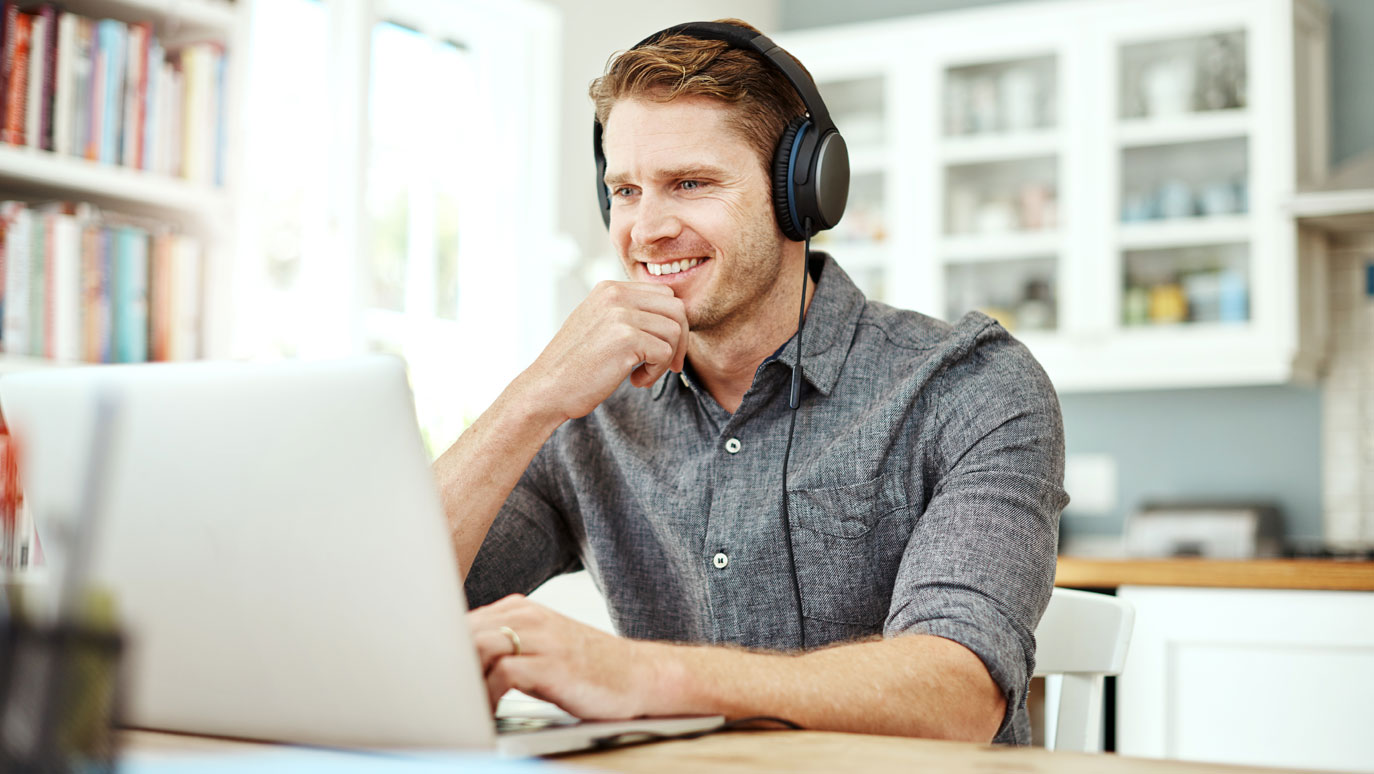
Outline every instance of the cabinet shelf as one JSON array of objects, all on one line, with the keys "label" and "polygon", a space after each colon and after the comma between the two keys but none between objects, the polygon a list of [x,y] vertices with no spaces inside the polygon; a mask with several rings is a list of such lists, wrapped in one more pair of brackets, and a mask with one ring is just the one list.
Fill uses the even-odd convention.
[{"label": "cabinet shelf", "polygon": [[1053,129],[1012,134],[986,135],[946,138],[941,146],[941,157],[945,164],[950,165],[1005,161],[1052,156],[1059,153],[1061,141],[1060,133]]},{"label": "cabinet shelf", "polygon": [[144,212],[151,211],[191,217],[206,224],[212,222],[227,209],[227,196],[220,190],[130,168],[100,163],[81,158],[67,157],[31,148],[0,145],[0,181],[8,185],[21,184],[25,190],[39,195],[60,196],[93,200],[102,206],[127,208]]},{"label": "cabinet shelf", "polygon": [[945,263],[970,263],[1025,258],[1039,258],[1057,255],[1061,248],[1061,236],[1055,231],[1015,232],[1006,234],[953,236],[942,240],[940,254]]},{"label": "cabinet shelf", "polygon": [[1159,249],[1242,242],[1248,241],[1251,233],[1251,220],[1249,216],[1237,215],[1121,224],[1119,245],[1124,249]]},{"label": "cabinet shelf", "polygon": [[1169,118],[1138,119],[1123,121],[1118,125],[1117,135],[1119,144],[1124,147],[1139,147],[1187,143],[1211,140],[1244,137],[1250,133],[1251,117],[1248,111],[1243,109],[1232,109],[1188,114]]}]

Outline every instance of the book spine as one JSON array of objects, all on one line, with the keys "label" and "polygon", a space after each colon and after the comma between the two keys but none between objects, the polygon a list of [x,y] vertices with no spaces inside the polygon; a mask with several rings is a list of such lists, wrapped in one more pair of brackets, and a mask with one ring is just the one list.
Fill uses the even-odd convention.
[{"label": "book spine", "polygon": [[91,48],[91,74],[89,86],[88,116],[85,130],[87,140],[84,154],[87,159],[95,161],[99,160],[105,108],[107,68],[104,42],[99,24],[93,20],[86,20],[90,32]]},{"label": "book spine", "polygon": [[48,310],[46,300],[47,257],[46,244],[46,218],[40,213],[34,212],[32,218],[30,249],[28,326],[30,337],[27,352],[38,357],[46,353],[46,327]]},{"label": "book spine", "polygon": [[17,24],[18,8],[16,0],[3,0],[0,4],[0,44],[3,48],[3,52],[0,56],[0,141],[4,141],[3,128],[4,117],[8,115],[8,88],[14,55],[15,28]]},{"label": "book spine", "polygon": [[31,16],[31,25],[27,91],[25,100],[24,133],[24,144],[30,147],[39,148],[41,143],[43,84],[46,76],[45,72],[46,56],[43,46],[46,36],[47,21],[43,16]]},{"label": "book spine", "polygon": [[73,147],[73,130],[76,87],[76,69],[78,16],[68,13],[60,13],[58,20],[58,35],[56,47],[56,69],[53,99],[52,134],[52,150],[59,155],[70,155]]},{"label": "book spine", "polygon": [[202,281],[203,265],[202,248],[198,241],[184,235],[176,235],[171,246],[172,280],[171,294],[173,323],[170,335],[169,360],[192,360],[201,356],[202,306],[203,302]]},{"label": "book spine", "polygon": [[75,86],[72,96],[72,139],[71,156],[87,157],[91,134],[91,119],[92,87],[94,75],[94,46],[92,21],[84,17],[78,17],[76,21],[76,47],[74,52],[73,65]]},{"label": "book spine", "polygon": [[139,123],[141,94],[140,90],[144,83],[142,65],[147,62],[144,48],[148,27],[144,24],[135,23],[127,25],[124,70],[120,148],[118,156],[120,164],[129,167],[136,167],[142,131]]},{"label": "book spine", "polygon": [[100,162],[117,165],[121,159],[122,137],[122,113],[124,106],[124,93],[127,49],[126,28],[123,23],[115,20],[106,19],[100,21],[102,51],[105,66],[103,80],[105,88],[101,121]]},{"label": "book spine", "polygon": [[30,60],[30,38],[32,26],[32,18],[27,14],[19,13],[14,21],[13,30],[14,41],[10,59],[11,65],[7,86],[6,109],[3,128],[0,132],[0,140],[15,145],[24,145],[28,71]]},{"label": "book spine", "polygon": [[55,6],[46,2],[41,8],[40,13],[45,21],[44,28],[45,32],[43,44],[44,58],[44,75],[42,89],[40,124],[40,148],[50,151],[54,150],[54,115],[57,78],[57,67],[59,28],[59,13]]},{"label": "book spine", "polygon": [[29,329],[28,324],[29,274],[31,263],[29,253],[29,244],[31,240],[31,213],[23,204],[13,205],[6,218],[7,224],[5,236],[6,271],[6,298],[3,340],[6,353],[24,355],[29,353]]},{"label": "book spine", "polygon": [[148,256],[146,232],[132,227],[119,227],[117,231],[117,238],[113,308],[115,362],[135,363],[147,361],[148,310],[147,306]]},{"label": "book spine", "polygon": [[94,223],[88,223],[82,232],[81,259],[82,308],[81,312],[82,332],[82,360],[99,363],[103,361],[103,344],[107,328],[105,324],[104,305],[105,288],[103,262],[101,250],[103,228]]},{"label": "book spine", "polygon": [[52,231],[52,274],[49,294],[52,304],[52,356],[60,361],[73,362],[81,359],[81,246],[82,222],[78,216],[62,213],[53,216]]},{"label": "book spine", "polygon": [[146,68],[147,82],[143,104],[145,113],[143,121],[144,130],[141,160],[141,169],[152,170],[157,167],[155,160],[158,152],[158,123],[160,119],[159,107],[161,102],[160,94],[164,87],[161,80],[165,53],[161,44],[154,38],[150,44]]}]

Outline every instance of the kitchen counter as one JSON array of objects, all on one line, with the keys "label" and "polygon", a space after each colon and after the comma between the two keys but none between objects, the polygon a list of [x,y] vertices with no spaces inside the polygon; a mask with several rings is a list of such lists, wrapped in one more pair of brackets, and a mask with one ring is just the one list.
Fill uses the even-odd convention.
[{"label": "kitchen counter", "polygon": [[1096,559],[1060,556],[1058,563],[1055,585],[1082,588],[1113,588],[1121,586],[1171,586],[1229,588],[1374,591],[1374,561],[1352,561],[1321,559],[1286,559],[1218,560],[1189,558],[1167,559]]}]

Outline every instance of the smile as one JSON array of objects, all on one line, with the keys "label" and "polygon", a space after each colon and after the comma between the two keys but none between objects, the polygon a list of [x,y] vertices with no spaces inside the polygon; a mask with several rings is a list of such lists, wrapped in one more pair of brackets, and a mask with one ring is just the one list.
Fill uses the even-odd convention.
[{"label": "smile", "polygon": [[655,276],[659,276],[676,274],[694,267],[703,262],[704,258],[692,258],[677,261],[657,264],[651,263],[646,263],[645,266],[648,273]]}]

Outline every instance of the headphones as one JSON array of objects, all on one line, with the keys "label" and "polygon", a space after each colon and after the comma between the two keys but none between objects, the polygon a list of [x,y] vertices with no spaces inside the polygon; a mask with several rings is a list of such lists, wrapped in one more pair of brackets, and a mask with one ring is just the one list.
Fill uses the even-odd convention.
[{"label": "headphones", "polygon": [[[636,44],[635,49],[672,35],[685,35],[703,40],[721,41],[735,48],[757,52],[774,65],[790,82],[806,106],[807,114],[792,119],[781,136],[771,163],[772,202],[778,225],[788,240],[802,241],[837,224],[845,209],[849,189],[850,171],[847,148],[813,82],[790,55],[765,36],[732,24],[709,22],[691,22],[667,28]],[[609,228],[611,203],[610,192],[604,184],[606,161],[602,145],[603,125],[594,119],[593,134],[597,195],[603,221]]]}]

